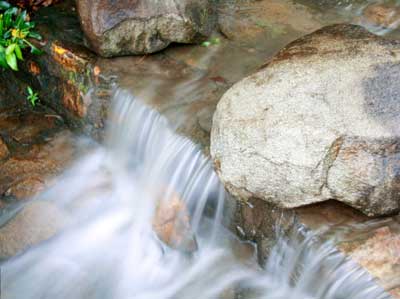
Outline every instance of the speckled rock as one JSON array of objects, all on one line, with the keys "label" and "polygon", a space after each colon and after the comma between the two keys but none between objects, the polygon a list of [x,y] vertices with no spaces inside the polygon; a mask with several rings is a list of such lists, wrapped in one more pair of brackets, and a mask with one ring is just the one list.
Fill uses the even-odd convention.
[{"label": "speckled rock", "polygon": [[147,0],[131,0],[117,1],[103,0],[99,1],[87,0],[78,0],[77,4],[82,26],[91,47],[99,54],[106,57],[123,55],[153,53],[166,47],[172,42],[189,43],[201,41],[211,33],[216,23],[216,11],[211,0],[185,0],[177,1],[167,0],[163,1]]},{"label": "speckled rock", "polygon": [[211,137],[211,154],[215,162],[218,173],[231,193],[245,199],[253,197],[263,199],[284,208],[291,208],[332,199],[336,199],[360,210],[367,215],[380,215],[398,212],[400,207],[400,115],[400,87],[397,83],[400,79],[400,42],[382,39],[355,25],[333,25],[317,31],[290,44],[280,52],[260,71],[234,85],[222,98],[214,115]]}]

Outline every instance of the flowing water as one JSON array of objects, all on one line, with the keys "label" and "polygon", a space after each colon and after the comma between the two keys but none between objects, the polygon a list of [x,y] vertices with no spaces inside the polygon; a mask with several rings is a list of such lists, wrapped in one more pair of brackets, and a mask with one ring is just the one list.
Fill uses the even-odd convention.
[{"label": "flowing water", "polygon": [[[92,147],[52,188],[40,196],[40,200],[53,202],[65,215],[67,224],[61,233],[2,264],[2,299],[94,298],[133,299],[216,299],[237,298],[260,299],[323,299],[377,299],[390,298],[365,271],[343,257],[330,242],[321,242],[317,236],[297,226],[288,233],[277,230],[278,241],[264,268],[258,267],[252,260],[242,261],[234,256],[234,238],[222,224],[225,192],[216,175],[210,162],[191,141],[176,134],[168,121],[125,91],[120,90],[115,93],[113,110],[111,114],[105,144]],[[158,219],[166,215],[166,219]]]},{"label": "flowing water", "polygon": [[[101,69],[110,69],[119,76],[119,84],[141,96],[136,100],[129,91],[118,90],[113,97],[114,103],[104,143],[91,145],[80,159],[58,179],[56,184],[36,199],[49,202],[60,210],[65,228],[54,237],[1,264],[1,299],[195,299],[376,299],[391,298],[369,274],[336,250],[333,241],[321,241],[317,232],[312,233],[295,224],[289,232],[276,225],[277,243],[271,252],[265,265],[259,266],[251,253],[245,257],[237,255],[237,247],[243,244],[222,224],[227,196],[210,162],[192,141],[175,133],[178,129],[207,148],[212,113],[220,97],[233,83],[254,71],[288,42],[328,24],[347,21],[364,25],[376,33],[398,36],[397,24],[388,13],[389,23],[384,27],[369,23],[364,12],[370,5],[390,3],[395,14],[398,1],[378,1],[295,0],[314,9],[312,15],[308,9],[292,6],[292,1],[242,1],[243,5],[237,9],[223,8],[220,13],[227,20],[223,32],[228,38],[211,47],[171,47],[161,54],[150,57],[130,57],[104,61]],[[159,109],[167,119],[143,103]],[[14,215],[16,211],[8,212],[8,217],[4,222]],[[185,131],[182,125],[191,126]]]}]

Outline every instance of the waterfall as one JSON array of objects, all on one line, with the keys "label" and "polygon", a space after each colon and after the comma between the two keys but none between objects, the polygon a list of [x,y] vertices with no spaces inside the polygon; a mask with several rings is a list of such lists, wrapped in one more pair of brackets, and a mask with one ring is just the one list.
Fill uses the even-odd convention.
[{"label": "waterfall", "polygon": [[52,202],[65,213],[67,219],[65,228],[54,237],[24,252],[1,265],[1,299],[104,299],[214,299],[221,298],[270,299],[379,299],[390,298],[364,270],[342,256],[330,242],[321,242],[317,236],[298,227],[289,234],[280,231],[277,243],[264,267],[242,263],[235,257],[231,243],[225,240],[236,238],[221,224],[226,194],[210,162],[192,142],[176,133],[159,113],[147,107],[126,91],[120,89],[115,93],[104,144],[94,146],[67,171],[57,181],[51,188],[39,196],[40,200]]}]

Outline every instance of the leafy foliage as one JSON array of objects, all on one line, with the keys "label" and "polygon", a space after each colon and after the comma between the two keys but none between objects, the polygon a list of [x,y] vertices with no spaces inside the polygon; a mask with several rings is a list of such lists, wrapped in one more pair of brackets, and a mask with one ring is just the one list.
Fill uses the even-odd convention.
[{"label": "leafy foliage", "polygon": [[23,56],[22,49],[29,48],[31,53],[36,54],[41,54],[42,52],[27,39],[30,38],[41,40],[41,36],[33,30],[35,26],[35,22],[30,22],[26,11],[21,11],[17,8],[12,6],[6,1],[0,1],[0,67],[7,69],[18,70],[18,60],[23,60]]},{"label": "leafy foliage", "polygon": [[27,89],[28,94],[27,96],[27,100],[32,104],[30,105],[35,106],[37,101],[39,100],[39,97],[37,92],[34,92],[30,86],[28,86]]},{"label": "leafy foliage", "polygon": [[201,44],[204,47],[208,47],[212,45],[219,45],[220,43],[220,39],[216,37],[209,40],[205,41]]},{"label": "leafy foliage", "polygon": [[209,46],[213,46],[218,45],[222,42],[221,41],[218,37],[215,37],[209,40],[204,41],[201,45],[204,47],[208,48]]}]

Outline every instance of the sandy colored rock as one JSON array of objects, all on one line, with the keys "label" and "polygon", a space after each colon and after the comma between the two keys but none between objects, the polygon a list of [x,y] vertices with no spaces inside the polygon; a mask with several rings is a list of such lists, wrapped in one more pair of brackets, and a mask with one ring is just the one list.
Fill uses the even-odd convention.
[{"label": "sandy colored rock", "polygon": [[55,235],[66,223],[67,219],[64,213],[53,204],[46,202],[35,201],[27,204],[19,213],[2,227],[0,229],[0,258],[5,258],[13,256],[19,252],[29,247],[37,244]]},{"label": "sandy colored rock", "polygon": [[400,42],[380,38],[355,25],[332,25],[324,28],[293,42],[281,51],[260,71],[234,85],[221,99],[214,114],[211,138],[211,153],[218,172],[226,187],[232,194],[245,199],[256,197],[285,208],[292,208],[333,199],[346,203],[371,216],[394,213],[400,210],[400,130],[398,125],[400,112],[400,86],[396,83],[400,78]]},{"label": "sandy colored rock", "polygon": [[27,152],[15,155],[0,164],[0,194],[11,196],[19,199],[33,196],[43,189],[55,176],[61,173],[72,159],[74,150],[72,134],[63,131],[52,137],[49,142],[42,144],[36,144]]},{"label": "sandy colored rock", "polygon": [[37,194],[44,189],[45,186],[43,181],[36,177],[28,177],[28,178],[18,181],[8,189],[5,193],[6,196],[11,196],[18,199],[26,199],[31,197]]}]

